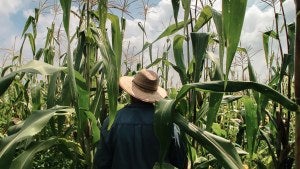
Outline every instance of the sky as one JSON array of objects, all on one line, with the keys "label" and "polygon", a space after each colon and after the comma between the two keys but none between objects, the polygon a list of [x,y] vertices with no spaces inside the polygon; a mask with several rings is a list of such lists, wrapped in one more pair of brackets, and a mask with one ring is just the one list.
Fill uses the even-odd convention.
[{"label": "sky", "polygon": [[[26,21],[29,16],[34,14],[34,8],[38,7],[41,1],[37,0],[0,0],[0,26],[0,66],[11,64],[11,56],[16,55],[22,43],[21,34]],[[273,10],[260,0],[248,0],[246,12],[241,37],[241,43],[243,47],[251,48],[249,54],[252,55],[252,61],[256,72],[261,80],[264,80],[266,64],[265,61],[262,46],[262,33],[272,28],[273,24]],[[147,14],[146,27],[147,36],[144,40],[151,42],[172,22],[174,22],[172,9],[171,0],[149,0],[148,8],[150,12]],[[133,53],[142,49],[142,34],[141,30],[137,25],[138,22],[144,23],[142,15],[142,5],[139,0],[132,3],[129,9],[131,17],[129,15],[125,15],[127,22],[127,26],[124,39],[124,48],[125,50],[129,43],[131,47],[129,53]],[[37,48],[41,47],[46,36],[47,27],[50,27],[53,20],[56,24],[56,27],[60,26],[62,15],[53,16],[53,4],[59,4],[59,0],[49,0],[46,8],[39,18],[37,44]],[[294,22],[295,18],[295,9],[293,0],[285,0],[284,5],[285,13],[287,17],[287,24]],[[27,59],[24,59],[24,63],[32,58],[31,50],[27,42],[23,52]],[[74,31],[78,24],[78,20],[75,16],[71,15],[71,21],[70,29]],[[157,50],[162,51],[166,41],[162,40],[157,42],[156,41],[154,48]],[[216,0],[214,7],[217,10],[221,10],[221,0]],[[72,8],[75,12],[78,8],[73,4]],[[286,45],[282,45],[285,52],[286,50]],[[179,17],[182,17],[182,11],[180,11]],[[285,38],[281,37],[283,42],[285,42]],[[194,4],[196,0],[192,0],[192,4]]]}]

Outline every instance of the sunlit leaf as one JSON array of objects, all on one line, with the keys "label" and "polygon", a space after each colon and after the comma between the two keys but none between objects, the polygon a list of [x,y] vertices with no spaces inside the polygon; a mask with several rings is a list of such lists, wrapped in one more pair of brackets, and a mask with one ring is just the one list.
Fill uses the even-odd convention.
[{"label": "sunlit leaf", "polygon": [[212,10],[210,6],[204,6],[197,20],[196,21],[194,28],[194,30],[192,31],[196,32],[204,26],[212,17]]},{"label": "sunlit leaf", "polygon": [[20,67],[17,71],[17,72],[34,73],[45,75],[50,75],[56,72],[61,71],[66,69],[66,67],[59,67],[51,65],[41,61],[33,60]]}]

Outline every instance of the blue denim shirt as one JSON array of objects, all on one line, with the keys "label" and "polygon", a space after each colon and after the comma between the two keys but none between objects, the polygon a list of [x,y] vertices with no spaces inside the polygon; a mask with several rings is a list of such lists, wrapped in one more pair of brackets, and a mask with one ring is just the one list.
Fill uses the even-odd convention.
[{"label": "blue denim shirt", "polygon": [[[108,119],[105,120],[101,130],[101,134],[100,141],[98,145],[94,160],[94,168],[101,169],[152,169],[155,163],[158,162],[159,154],[159,143],[154,133],[153,124],[154,107],[153,104],[147,103],[132,103],[119,110],[112,126],[110,130],[107,130],[108,123]],[[166,157],[166,161],[179,168],[185,168],[187,161],[186,152],[183,143],[177,138],[173,137],[169,152]],[[174,135],[178,135],[178,133],[174,133]]]}]

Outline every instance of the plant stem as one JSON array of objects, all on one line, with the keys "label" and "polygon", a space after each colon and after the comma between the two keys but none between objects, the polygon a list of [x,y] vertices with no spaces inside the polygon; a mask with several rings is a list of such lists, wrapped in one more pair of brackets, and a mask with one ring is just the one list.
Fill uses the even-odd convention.
[{"label": "plant stem", "polygon": [[[294,59],[295,65],[294,69],[295,71],[295,77],[294,81],[295,85],[295,94],[296,102],[299,106],[300,104],[300,65],[299,67],[300,59],[300,47],[299,49],[300,41],[300,14],[299,16],[300,10],[300,0],[295,0],[296,14],[296,29],[295,52],[295,61]],[[296,132],[295,141],[296,148],[295,152],[295,156],[296,168],[299,169],[300,167],[300,112],[299,107],[297,112],[296,110],[296,119],[295,134]]]}]

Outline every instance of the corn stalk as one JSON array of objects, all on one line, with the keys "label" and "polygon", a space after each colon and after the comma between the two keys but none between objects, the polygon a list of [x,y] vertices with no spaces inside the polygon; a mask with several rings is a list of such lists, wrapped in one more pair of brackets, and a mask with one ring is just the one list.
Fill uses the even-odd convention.
[{"label": "corn stalk", "polygon": [[[300,47],[299,49],[300,41],[300,0],[295,0],[296,12],[296,31],[295,50],[295,93],[296,102],[299,106],[300,104],[300,65],[299,67],[300,59]],[[296,113],[296,130],[295,128],[296,138],[295,142],[296,148],[295,158],[296,162],[296,168],[300,168],[300,111],[298,107],[298,111]]]}]

